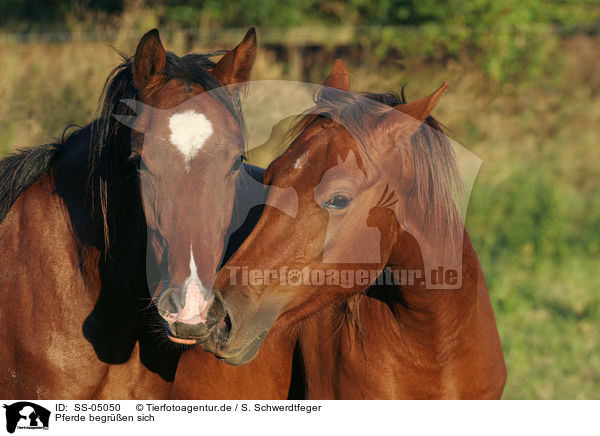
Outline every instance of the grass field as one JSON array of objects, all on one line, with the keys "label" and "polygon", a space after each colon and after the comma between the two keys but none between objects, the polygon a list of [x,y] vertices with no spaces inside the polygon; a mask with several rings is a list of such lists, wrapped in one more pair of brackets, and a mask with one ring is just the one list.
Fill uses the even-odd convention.
[{"label": "grass field", "polygon": [[[600,277],[597,273],[600,250],[600,64],[597,57],[600,47],[600,38],[574,37],[562,42],[556,57],[561,74],[547,74],[532,84],[490,82],[468,59],[440,63],[403,59],[401,63],[347,62],[356,92],[397,90],[406,83],[409,100],[430,93],[446,79],[452,85],[434,113],[449,128],[453,138],[484,160],[468,208],[467,225],[479,254],[491,293],[508,365],[508,380],[504,398],[551,399],[600,398]],[[18,147],[37,145],[57,138],[67,124],[84,124],[93,118],[104,79],[119,60],[111,44],[131,55],[136,40],[124,39],[110,42],[41,43],[0,45],[0,96],[0,156]],[[271,52],[261,51],[253,75],[253,79],[287,79],[288,70]],[[322,81],[331,65],[317,65],[306,80]],[[177,52],[182,45],[176,40],[165,42],[169,49]],[[194,48],[201,51],[220,47]]]}]

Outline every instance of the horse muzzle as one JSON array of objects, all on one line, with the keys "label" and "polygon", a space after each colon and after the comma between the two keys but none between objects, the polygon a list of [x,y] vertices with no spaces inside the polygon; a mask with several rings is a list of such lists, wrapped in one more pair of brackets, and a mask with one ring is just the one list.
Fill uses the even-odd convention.
[{"label": "horse muzzle", "polygon": [[166,326],[167,335],[174,342],[189,345],[205,341],[213,330],[223,321],[226,316],[224,306],[218,297],[212,292],[208,296],[195,284],[190,284],[182,288],[174,287],[168,289],[162,293],[157,302],[158,311]]}]

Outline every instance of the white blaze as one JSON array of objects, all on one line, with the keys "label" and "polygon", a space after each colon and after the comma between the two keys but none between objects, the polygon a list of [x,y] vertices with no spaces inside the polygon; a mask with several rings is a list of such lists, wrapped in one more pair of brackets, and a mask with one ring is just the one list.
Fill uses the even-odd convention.
[{"label": "white blaze", "polygon": [[190,247],[190,278],[193,279],[198,280],[196,281],[200,282],[200,280],[197,273],[197,269],[194,258],[193,250],[191,246]]},{"label": "white blaze", "polygon": [[169,118],[170,136],[170,141],[179,151],[183,156],[185,165],[188,170],[190,162],[196,155],[213,133],[213,128],[211,123],[204,115],[193,110],[188,110],[184,112],[174,114]]},{"label": "white blaze", "polygon": [[193,253],[192,247],[190,247],[190,276],[186,282],[186,294],[184,306],[181,311],[176,317],[176,321],[182,322],[190,324],[205,323],[206,321],[208,305],[208,301],[204,298],[205,290],[199,279]]}]

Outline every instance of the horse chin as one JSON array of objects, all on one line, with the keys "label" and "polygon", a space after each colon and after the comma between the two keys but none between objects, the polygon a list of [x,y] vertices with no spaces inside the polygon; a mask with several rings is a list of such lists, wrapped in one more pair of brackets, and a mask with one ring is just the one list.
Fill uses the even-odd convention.
[{"label": "horse chin", "polygon": [[[177,323],[177,326],[165,322],[165,333],[169,340],[175,343],[183,345],[193,345],[200,344],[206,341],[209,337],[211,330],[204,325],[201,326],[197,325],[188,325]],[[200,330],[196,330],[196,327],[200,327]]]},{"label": "horse chin", "polygon": [[221,350],[213,353],[219,359],[231,365],[238,366],[244,365],[254,359],[259,352],[261,346],[266,336],[268,331],[264,331],[249,344],[232,351]]}]

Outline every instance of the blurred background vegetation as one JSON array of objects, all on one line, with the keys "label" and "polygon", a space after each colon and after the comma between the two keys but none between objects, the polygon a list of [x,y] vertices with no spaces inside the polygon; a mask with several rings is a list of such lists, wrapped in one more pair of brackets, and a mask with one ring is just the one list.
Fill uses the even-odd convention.
[{"label": "blurred background vegetation", "polygon": [[57,138],[67,124],[85,124],[94,117],[98,97],[107,74],[120,61],[112,46],[131,55],[142,33],[157,26],[168,49],[179,53],[230,48],[240,40],[247,26],[256,25],[261,46],[253,75],[253,79],[293,79],[321,83],[337,56],[349,66],[355,91],[397,91],[406,83],[408,99],[426,95],[447,79],[451,85],[435,114],[449,128],[450,135],[484,160],[471,199],[466,220],[487,277],[510,374],[504,398],[600,398],[600,275],[596,275],[600,250],[600,2],[596,0],[451,0],[445,3],[428,0],[251,1],[189,0],[0,0],[0,157],[19,147],[36,145]]}]

